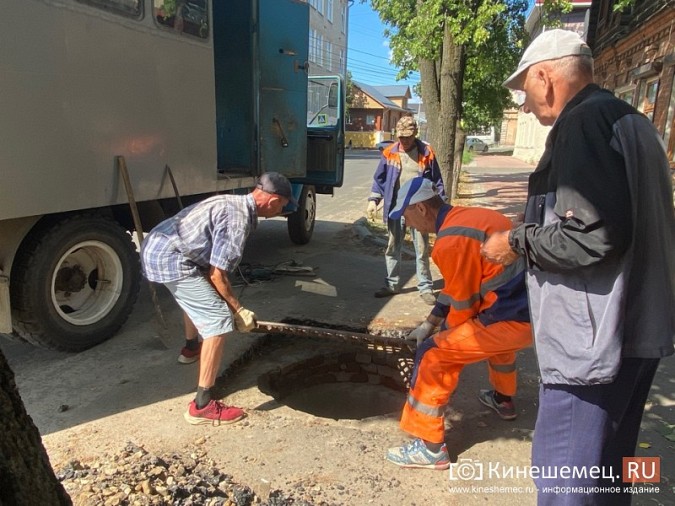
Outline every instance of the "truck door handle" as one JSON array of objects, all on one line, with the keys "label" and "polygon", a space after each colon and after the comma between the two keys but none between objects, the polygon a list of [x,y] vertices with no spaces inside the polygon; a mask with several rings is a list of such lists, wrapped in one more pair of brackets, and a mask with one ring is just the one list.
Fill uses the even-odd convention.
[{"label": "truck door handle", "polygon": [[288,147],[289,144],[286,136],[284,132],[280,121],[275,117],[274,118],[273,116],[272,121],[276,127],[278,135],[280,136],[281,140],[281,146],[284,148]]},{"label": "truck door handle", "polygon": [[310,65],[308,61],[301,62],[295,59],[294,64],[294,71],[297,72],[301,70],[305,72],[305,74],[309,74],[309,67]]}]

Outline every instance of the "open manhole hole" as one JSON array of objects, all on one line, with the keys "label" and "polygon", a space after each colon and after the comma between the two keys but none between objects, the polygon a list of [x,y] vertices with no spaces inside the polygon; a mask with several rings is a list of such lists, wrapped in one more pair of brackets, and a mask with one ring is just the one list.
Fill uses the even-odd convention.
[{"label": "open manhole hole", "polygon": [[402,411],[413,368],[413,357],[409,351],[370,343],[357,344],[345,342],[343,350],[315,355],[265,373],[258,380],[259,389],[279,402],[292,408],[318,417],[357,420]]}]

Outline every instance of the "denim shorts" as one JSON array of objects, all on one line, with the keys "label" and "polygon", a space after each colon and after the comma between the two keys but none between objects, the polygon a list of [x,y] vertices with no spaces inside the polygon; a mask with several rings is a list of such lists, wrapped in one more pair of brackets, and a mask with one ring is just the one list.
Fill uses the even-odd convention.
[{"label": "denim shorts", "polygon": [[171,293],[181,308],[189,317],[199,332],[200,336],[204,339],[228,333],[234,330],[233,318],[230,308],[207,279],[200,276],[194,276],[175,281],[164,283]]}]

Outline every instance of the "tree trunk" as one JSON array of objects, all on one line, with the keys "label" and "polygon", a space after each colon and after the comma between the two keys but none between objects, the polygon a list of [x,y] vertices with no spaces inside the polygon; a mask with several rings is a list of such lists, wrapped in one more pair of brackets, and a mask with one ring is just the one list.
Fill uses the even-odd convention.
[{"label": "tree trunk", "polygon": [[462,87],[464,67],[464,47],[456,44],[447,24],[444,28],[443,44],[440,56],[436,61],[420,59],[419,64],[422,94],[425,107],[430,142],[436,153],[448,198],[454,197],[453,192],[454,157],[455,149],[456,127],[461,116]]},{"label": "tree trunk", "polygon": [[0,349],[0,505],[72,505],[71,500],[56,477],[50,465],[48,456],[44,448],[37,428],[27,413],[17,390],[13,373]]}]

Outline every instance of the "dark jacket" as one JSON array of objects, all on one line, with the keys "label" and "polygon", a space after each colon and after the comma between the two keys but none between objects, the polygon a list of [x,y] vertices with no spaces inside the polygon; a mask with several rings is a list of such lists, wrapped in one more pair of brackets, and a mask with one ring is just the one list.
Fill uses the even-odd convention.
[{"label": "dark jacket", "polygon": [[[379,204],[380,200],[384,197],[383,214],[383,220],[386,225],[388,219],[389,211],[395,207],[397,194],[399,187],[399,178],[401,170],[400,143],[396,142],[384,150],[374,176],[370,195],[368,200],[373,200]],[[416,139],[418,154],[419,175],[432,181],[441,196],[445,196],[444,188],[439,166],[432,147],[423,141]]]},{"label": "dark jacket", "polygon": [[588,85],[566,105],[548,136],[545,151],[535,171],[530,177],[525,222],[511,232],[510,241],[513,248],[524,255],[528,266],[528,292],[536,348],[543,382],[557,384],[595,384],[613,382],[623,357],[658,358],[672,354],[675,328],[675,223],[668,162],[662,141],[651,122],[632,107],[596,85]]}]

